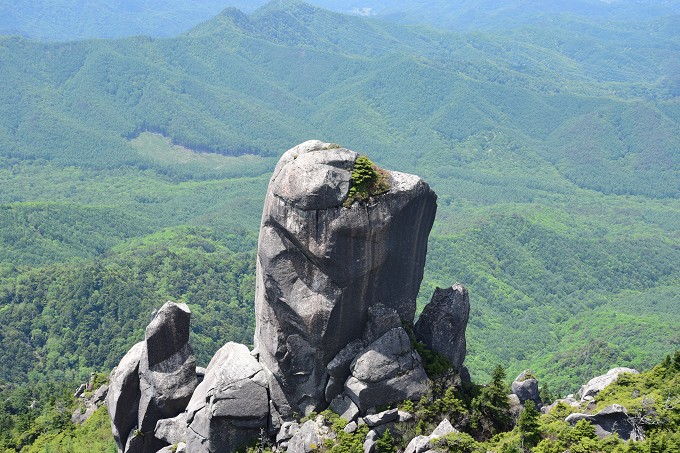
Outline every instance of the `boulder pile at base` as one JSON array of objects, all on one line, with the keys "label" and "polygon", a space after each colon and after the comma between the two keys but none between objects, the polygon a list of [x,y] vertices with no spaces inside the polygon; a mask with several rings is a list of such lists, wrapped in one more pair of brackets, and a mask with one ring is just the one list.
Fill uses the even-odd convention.
[{"label": "boulder pile at base", "polygon": [[[464,368],[466,326],[469,313],[467,290],[460,285],[437,291],[412,333],[417,295],[423,275],[428,236],[436,214],[436,195],[420,177],[378,168],[363,157],[360,170],[356,152],[316,140],[303,143],[284,153],[275,169],[265,200],[258,246],[255,302],[256,324],[253,351],[242,345],[229,342],[216,353],[206,369],[198,369],[188,340],[190,311],[185,304],[165,303],[147,328],[145,340],[133,346],[113,371],[107,400],[114,434],[120,452],[165,452],[171,444],[193,453],[234,451],[264,437],[292,451],[306,451],[325,434],[313,419],[299,426],[294,417],[330,408],[351,422],[373,424],[377,428],[408,419],[408,415],[396,411],[374,415],[375,408],[406,400],[418,400],[431,386],[413,342],[415,338],[448,358],[459,371]],[[380,179],[379,191],[371,192],[371,178]]]}]

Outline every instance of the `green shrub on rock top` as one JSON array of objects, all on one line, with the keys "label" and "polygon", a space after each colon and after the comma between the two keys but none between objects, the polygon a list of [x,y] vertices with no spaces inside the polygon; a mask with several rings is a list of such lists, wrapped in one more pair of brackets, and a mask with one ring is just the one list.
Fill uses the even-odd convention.
[{"label": "green shrub on rock top", "polygon": [[365,202],[371,197],[387,192],[389,188],[387,173],[378,167],[366,156],[358,156],[354,164],[351,176],[350,187],[347,198],[343,204],[344,207],[348,208],[356,201]]}]

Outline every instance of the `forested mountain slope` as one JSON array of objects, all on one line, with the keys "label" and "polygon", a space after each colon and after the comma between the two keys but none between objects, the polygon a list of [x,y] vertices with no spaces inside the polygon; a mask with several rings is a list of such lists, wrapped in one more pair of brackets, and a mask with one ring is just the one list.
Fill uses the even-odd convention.
[{"label": "forested mountain slope", "polygon": [[[468,364],[476,378],[485,378],[497,362],[508,366],[510,375],[532,366],[554,388],[567,391],[582,380],[616,365],[649,366],[677,347],[680,299],[680,173],[680,106],[669,65],[679,46],[671,18],[621,26],[567,20],[552,29],[534,24],[514,31],[465,34],[392,24],[333,13],[298,2],[274,2],[248,16],[233,8],[177,37],[41,43],[15,37],[0,38],[0,82],[11,89],[0,90],[0,279],[1,345],[8,357],[22,356],[2,378],[8,380],[79,375],[108,367],[142,336],[143,314],[169,297],[186,300],[198,314],[208,306],[218,323],[213,333],[200,337],[206,354],[228,340],[248,338],[252,326],[232,325],[232,308],[248,320],[248,289],[240,289],[235,305],[217,289],[194,297],[190,284],[170,287],[179,269],[191,269],[186,278],[205,279],[196,261],[209,260],[211,248],[249,253],[253,251],[268,176],[279,154],[309,137],[333,141],[368,154],[382,166],[423,175],[440,197],[420,303],[427,301],[434,287],[459,281],[469,286],[472,301]],[[171,258],[153,258],[159,229],[173,227],[180,245],[185,225],[200,226],[201,247],[181,246]],[[124,332],[105,357],[81,327],[102,322],[105,337]],[[219,281],[248,287],[248,264],[235,274],[216,262],[212,268]],[[135,307],[134,319],[111,315],[116,298],[103,297],[137,287],[123,299]],[[68,322],[49,323],[53,313],[68,313]],[[226,250],[219,260],[234,260]],[[206,326],[195,321],[196,335]]]}]

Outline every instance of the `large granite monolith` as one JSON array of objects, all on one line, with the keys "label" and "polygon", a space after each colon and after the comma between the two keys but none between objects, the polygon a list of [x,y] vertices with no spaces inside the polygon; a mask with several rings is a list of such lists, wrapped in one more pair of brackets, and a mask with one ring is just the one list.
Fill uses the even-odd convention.
[{"label": "large granite monolith", "polygon": [[390,190],[364,202],[346,203],[352,182],[352,172],[358,153],[317,141],[308,141],[289,150],[281,158],[270,181],[263,212],[258,249],[255,308],[256,312],[255,344],[260,360],[273,374],[270,389],[275,408],[285,417],[293,411],[305,413],[325,407],[327,403],[324,393],[329,377],[326,366],[342,348],[362,336],[370,307],[379,303],[395,310],[403,321],[412,322],[415,311],[415,299],[422,279],[428,237],[436,211],[436,195],[420,177],[397,172],[384,172]]}]

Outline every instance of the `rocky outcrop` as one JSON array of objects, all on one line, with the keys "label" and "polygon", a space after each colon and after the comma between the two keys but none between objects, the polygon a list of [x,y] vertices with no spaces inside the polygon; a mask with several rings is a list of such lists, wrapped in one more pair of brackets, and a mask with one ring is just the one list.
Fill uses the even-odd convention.
[{"label": "rocky outcrop", "polygon": [[429,436],[417,436],[410,441],[405,450],[405,453],[422,453],[433,449],[436,447],[435,443],[437,439],[451,433],[458,432],[451,424],[448,419],[444,419]]},{"label": "rocky outcrop", "polygon": [[107,406],[111,421],[112,432],[120,453],[124,451],[129,438],[138,425],[138,409],[140,396],[139,377],[139,365],[145,346],[145,342],[139,342],[133,346],[123,358],[117,367],[110,373],[110,384],[107,396]]},{"label": "rocky outcrop", "polygon": [[308,420],[302,425],[292,437],[288,443],[287,452],[292,453],[309,453],[317,450],[322,444],[323,437],[328,431],[322,424],[315,420]]},{"label": "rocky outcrop", "polygon": [[235,451],[244,447],[253,439],[258,437],[261,430],[268,427],[270,413],[267,374],[260,363],[253,357],[246,346],[230,342],[220,349],[211,360],[204,379],[194,393],[186,410],[187,430],[187,449],[192,452],[199,453]]},{"label": "rocky outcrop", "polygon": [[174,418],[162,419],[157,422],[154,432],[155,437],[171,445],[177,444],[186,440],[186,429],[187,427],[186,412],[183,412]]},{"label": "rocky outcrop", "polygon": [[107,384],[101,386],[90,395],[87,394],[80,390],[86,388],[85,384],[83,384],[76,393],[78,400],[77,407],[71,417],[71,421],[76,424],[82,424],[90,418],[99,407],[103,404],[106,399],[109,387]]},{"label": "rocky outcrop", "polygon": [[187,305],[167,302],[157,313],[147,328],[145,334],[145,341],[138,343],[131,349],[111,375],[107,403],[115,439],[120,452],[143,452],[156,451],[165,446],[166,442],[155,437],[154,433],[158,420],[172,418],[183,412],[197,384],[195,358],[188,342],[190,311]]},{"label": "rocky outcrop", "polygon": [[187,305],[167,302],[157,313],[145,331],[145,345],[139,367],[140,393],[138,427],[143,433],[145,442],[162,447],[166,443],[154,436],[157,422],[162,419],[172,418],[184,411],[197,385],[195,356],[189,343],[190,319],[191,313]]},{"label": "rocky outcrop", "polygon": [[627,373],[640,374],[637,370],[630,368],[622,367],[618,367],[612,369],[605,374],[592,379],[586,384],[582,386],[576,396],[582,401],[586,401],[594,398],[602,390],[612,383],[616,381],[621,373]]},{"label": "rocky outcrop", "polygon": [[420,357],[413,349],[409,338],[404,328],[398,327],[390,330],[372,343],[356,357],[350,366],[351,375],[345,384],[345,392],[357,405],[362,412],[367,409],[408,399],[417,400],[428,391],[428,379],[421,363]]},{"label": "rocky outcrop", "polygon": [[337,414],[341,417],[348,421],[352,421],[358,416],[360,412],[358,407],[351,398],[345,395],[339,395],[334,398],[329,407],[333,412]]},{"label": "rocky outcrop", "polygon": [[[170,444],[183,444],[192,453],[239,451],[261,435],[276,439],[278,446],[295,453],[314,450],[331,432],[319,419],[299,425],[293,422],[293,413],[304,414],[330,407],[356,426],[369,423],[372,439],[403,419],[396,409],[363,419],[359,417],[376,407],[420,397],[429,390],[429,381],[404,325],[413,323],[416,296],[422,279],[427,240],[436,212],[436,196],[419,177],[379,169],[353,151],[311,140],[284,153],[271,178],[263,212],[257,260],[255,350],[230,342],[219,350],[205,369],[197,368],[189,342],[189,309],[183,304],[166,303],[147,327],[145,340],[132,348],[112,374],[108,401],[114,435],[120,452],[155,452]],[[380,181],[379,190],[364,191],[353,171]],[[363,190],[360,202],[352,198],[359,190]]]},{"label": "rocky outcrop", "polygon": [[614,404],[606,407],[596,414],[592,415],[577,413],[571,414],[564,420],[573,425],[583,419],[587,420],[595,426],[595,432],[598,437],[603,438],[614,433],[618,434],[619,438],[626,440],[632,439],[636,441],[636,432],[634,424],[629,416],[625,407],[617,404]]},{"label": "rocky outcrop", "polygon": [[538,381],[530,370],[525,370],[518,375],[511,385],[511,392],[518,397],[520,404],[524,405],[527,400],[533,401],[536,407],[540,409],[542,402],[539,393],[539,388]]},{"label": "rocky outcrop", "polygon": [[256,289],[256,325],[255,342],[260,361],[273,373],[276,381],[272,383],[275,407],[284,416],[294,411],[305,413],[324,408],[328,403],[325,392],[329,376],[326,366],[348,344],[362,336],[370,307],[378,303],[394,309],[402,320],[412,321],[415,313],[415,300],[422,277],[427,241],[436,210],[436,197],[427,184],[416,176],[395,172],[384,172],[390,188],[387,192],[363,202],[344,207],[351,186],[352,170],[358,154],[352,151],[311,140],[289,150],[282,156],[271,178],[263,212],[258,249]]},{"label": "rocky outcrop", "polygon": [[461,373],[466,353],[466,339],[465,334],[470,310],[468,291],[463,285],[457,284],[445,289],[436,288],[431,300],[425,307],[414,327],[415,336],[425,344],[428,348],[441,354],[450,360],[456,370]]}]

